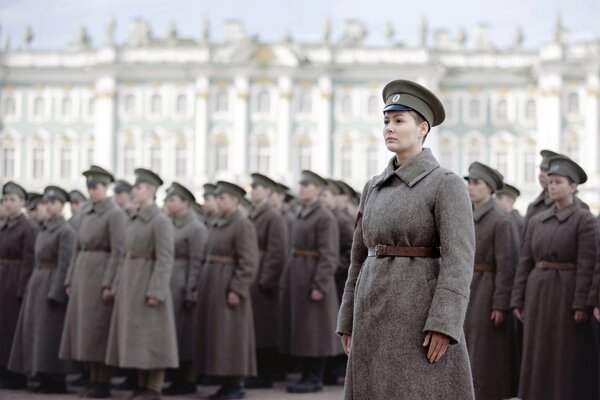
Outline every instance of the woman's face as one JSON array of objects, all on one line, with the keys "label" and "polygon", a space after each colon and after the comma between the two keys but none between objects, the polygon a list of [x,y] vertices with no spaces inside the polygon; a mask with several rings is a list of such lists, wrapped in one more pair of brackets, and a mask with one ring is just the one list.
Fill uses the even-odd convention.
[{"label": "woman's face", "polygon": [[548,170],[546,169],[540,168],[539,174],[538,177],[539,182],[543,189],[546,190],[548,186]]},{"label": "woman's face", "polygon": [[299,197],[302,202],[309,202],[317,200],[320,194],[321,190],[318,186],[312,183],[301,183],[299,191]]},{"label": "woman's face", "polygon": [[383,135],[387,149],[391,152],[400,153],[420,147],[427,132],[427,123],[418,124],[409,111],[389,111],[384,113],[384,124]]},{"label": "woman's face", "polygon": [[548,175],[548,194],[551,199],[555,201],[559,201],[567,198],[575,193],[577,185],[575,183],[571,183],[568,178],[558,175]]},{"label": "woman's face", "polygon": [[189,202],[186,201],[177,195],[175,194],[167,197],[165,204],[165,209],[168,215],[173,216],[178,215],[187,210],[189,206]]},{"label": "woman's face", "polygon": [[468,191],[469,197],[472,203],[480,203],[486,200],[491,196],[492,192],[491,188],[481,179],[468,179]]},{"label": "woman's face", "polygon": [[143,204],[149,200],[153,199],[155,194],[155,188],[149,184],[141,182],[134,185],[132,189],[131,196],[132,194],[132,200],[138,207]]},{"label": "woman's face", "polygon": [[52,218],[53,217],[57,217],[61,215],[63,210],[64,205],[61,201],[54,199],[52,199],[45,203],[47,209],[48,217]]},{"label": "woman's face", "polygon": [[270,197],[272,193],[271,190],[266,187],[262,185],[256,185],[256,184],[252,186],[251,194],[251,198],[254,203],[260,203],[266,200]]},{"label": "woman's face", "polygon": [[227,193],[222,193],[216,196],[216,201],[219,212],[224,214],[228,214],[238,209],[239,202],[238,198]]},{"label": "woman's face", "polygon": [[106,199],[107,195],[107,186],[101,183],[97,183],[92,186],[88,186],[88,194],[92,203],[96,203],[105,199]]},{"label": "woman's face", "polygon": [[7,217],[11,217],[17,215],[24,206],[24,201],[21,197],[16,194],[12,193],[7,193],[1,201],[4,209],[3,212]]},{"label": "woman's face", "polygon": [[217,204],[216,197],[212,195],[209,195],[204,197],[203,210],[206,214],[211,214],[219,212]]},{"label": "woman's face", "polygon": [[332,210],[336,208],[336,200],[332,192],[328,190],[323,190],[320,195],[319,198],[322,204],[327,208]]}]

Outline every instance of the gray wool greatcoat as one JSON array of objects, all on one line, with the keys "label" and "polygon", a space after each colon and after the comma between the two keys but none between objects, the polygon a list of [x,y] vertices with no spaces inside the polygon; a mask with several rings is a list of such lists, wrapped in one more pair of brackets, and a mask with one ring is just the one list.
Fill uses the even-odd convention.
[{"label": "gray wool greatcoat", "polygon": [[[177,339],[170,283],[174,260],[174,230],[171,221],[163,214],[155,203],[147,208],[140,210],[130,218],[125,231],[125,256],[120,265],[113,288],[115,300],[111,321],[107,349],[106,364],[125,368],[148,369],[174,368],[178,367]],[[157,298],[161,303],[156,306],[148,306],[147,297]]]},{"label": "gray wool greatcoat", "polygon": [[[255,333],[250,290],[258,269],[259,257],[258,243],[253,223],[237,211],[226,217],[221,217],[214,222],[209,232],[206,261],[202,268],[198,286],[197,315],[197,338],[196,369],[199,374],[218,376],[252,376],[256,374]],[[227,300],[228,292],[236,292],[240,297],[240,304],[234,308],[229,307]],[[223,257],[231,259],[226,261]]]},{"label": "gray wool greatcoat", "polygon": [[65,286],[71,286],[71,296],[68,303],[60,353],[60,359],[96,362],[103,362],[106,355],[107,343],[113,307],[113,303],[104,303],[102,294],[103,290],[111,288],[119,265],[124,255],[124,234],[127,218],[125,213],[115,205],[112,199],[108,198],[98,203],[87,206],[78,217],[79,221],[76,250],[65,281]]},{"label": "gray wool greatcoat", "polygon": [[[524,309],[524,341],[518,397],[523,399],[572,400],[598,399],[598,355],[596,351],[591,319],[578,327],[574,321],[574,311],[579,310],[588,311],[588,298],[596,259],[597,229],[595,218],[576,202],[569,207],[557,212],[554,207],[540,213],[530,221],[522,249],[512,294],[511,307]],[[536,268],[536,262],[576,263],[576,270],[554,270]]]},{"label": "gray wool greatcoat", "polygon": [[518,210],[514,210],[509,214],[518,231],[520,240],[522,240],[525,234],[525,218],[520,214]]},{"label": "gray wool greatcoat", "polygon": [[[343,353],[339,339],[335,334],[336,317],[339,305],[334,275],[338,266],[339,246],[338,224],[333,214],[317,202],[300,210],[292,227],[291,237],[293,250],[283,278],[283,290],[282,311],[283,315],[282,352],[295,357],[327,357]],[[324,294],[324,298],[319,301],[311,300],[311,291],[316,288]],[[294,255],[294,250],[315,252],[315,256]]]},{"label": "gray wool greatcoat", "polygon": [[34,267],[34,252],[35,240],[40,228],[37,224],[27,219],[25,215],[21,214],[17,218],[6,220],[0,223],[0,368],[5,368],[7,365],[17,324],[18,317],[26,287]]},{"label": "gray wool greatcoat", "polygon": [[[473,270],[474,252],[474,228],[471,204],[463,180],[448,170],[441,168],[429,149],[424,149],[397,169],[392,158],[382,174],[371,179],[365,186],[362,194],[352,248],[352,261],[337,324],[337,333],[352,335],[352,347],[348,362],[344,398],[357,400],[380,399],[474,399],[470,365],[463,330]],[[400,246],[441,247],[441,258],[367,257],[368,249],[380,244]],[[427,331],[439,332],[449,336],[451,345],[438,363],[430,364],[426,357],[427,351],[422,345]]]},{"label": "gray wool greatcoat", "polygon": [[63,217],[54,217],[46,223],[37,237],[35,244],[35,267],[26,289],[11,353],[8,368],[16,372],[33,374],[38,372],[47,373],[60,373],[69,372],[71,365],[64,361],[59,360],[59,349],[66,311],[67,297],[64,284],[67,271],[74,253],[76,237],[74,230]]},{"label": "gray wool greatcoat", "polygon": [[171,282],[171,290],[173,301],[179,358],[180,362],[188,362],[194,360],[194,344],[196,340],[194,314],[194,308],[187,308],[185,303],[196,303],[196,289],[200,271],[205,255],[205,248],[207,241],[208,231],[204,224],[195,217],[191,210],[182,216],[174,218],[173,223],[175,231],[175,259]]},{"label": "gray wool greatcoat", "polygon": [[283,215],[268,204],[264,204],[254,209],[250,214],[250,219],[255,227],[260,255],[260,261],[257,275],[251,290],[256,344],[256,348],[278,348],[280,343],[280,323],[281,319],[280,296],[280,281],[285,264],[289,248],[287,221]]},{"label": "gray wool greatcoat", "polygon": [[[474,211],[476,246],[474,264],[495,265],[495,272],[474,272],[471,287],[471,294],[465,320],[465,336],[471,364],[476,400],[501,400],[513,397],[516,393],[516,349],[514,320],[510,308],[510,299],[518,257],[519,234],[510,214],[507,214],[496,207],[494,198]],[[493,309],[506,312],[506,320],[497,328],[490,318]]]},{"label": "gray wool greatcoat", "polygon": [[333,213],[338,223],[339,239],[339,263],[335,275],[339,301],[341,302],[350,264],[350,259],[351,249],[354,231],[354,223],[355,219],[345,210],[335,209]]}]

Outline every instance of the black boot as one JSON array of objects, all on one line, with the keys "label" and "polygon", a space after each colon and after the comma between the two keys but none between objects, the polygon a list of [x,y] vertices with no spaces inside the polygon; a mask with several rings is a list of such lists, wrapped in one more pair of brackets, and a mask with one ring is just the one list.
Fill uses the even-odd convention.
[{"label": "black boot", "polygon": [[3,379],[0,383],[0,389],[11,390],[16,390],[27,389],[27,380],[26,376],[21,374],[10,371],[5,371],[3,375]]},{"label": "black boot", "polygon": [[245,398],[245,392],[243,387],[239,385],[225,384],[213,395],[209,396],[208,400],[223,400],[240,399]]},{"label": "black boot", "polygon": [[64,375],[56,374],[52,374],[52,376],[44,374],[45,375],[40,386],[38,388],[37,392],[44,394],[67,394],[66,379]]},{"label": "black boot", "polygon": [[108,383],[95,383],[82,397],[89,398],[111,398],[110,384]]},{"label": "black boot", "polygon": [[195,384],[191,382],[183,380],[174,380],[167,388],[163,389],[162,393],[166,395],[178,395],[191,394],[195,394],[197,389]]},{"label": "black boot", "polygon": [[136,370],[128,370],[126,376],[126,378],[122,383],[113,385],[113,389],[117,390],[128,391],[134,391],[138,388],[137,381],[137,374]]},{"label": "black boot", "polygon": [[303,358],[302,378],[297,383],[287,387],[287,391],[290,393],[311,393],[320,392],[323,386],[322,381],[323,376],[324,360],[323,358]]},{"label": "black boot", "polygon": [[80,377],[76,379],[71,382],[70,383],[71,386],[80,387],[90,387],[91,385],[90,375],[89,371],[85,371],[81,373]]}]

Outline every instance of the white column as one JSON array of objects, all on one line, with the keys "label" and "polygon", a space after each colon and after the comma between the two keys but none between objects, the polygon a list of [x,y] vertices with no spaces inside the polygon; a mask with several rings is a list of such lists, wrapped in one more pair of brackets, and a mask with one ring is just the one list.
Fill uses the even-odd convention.
[{"label": "white column", "polygon": [[278,82],[279,92],[278,117],[278,125],[276,143],[276,159],[274,164],[277,168],[273,169],[278,179],[282,180],[292,176],[292,172],[290,162],[290,148],[291,124],[291,109],[292,87],[292,80],[288,77],[281,77]]},{"label": "white column", "polygon": [[194,147],[192,152],[193,156],[193,186],[199,188],[207,179],[207,163],[208,159],[207,154],[208,118],[208,108],[209,80],[205,77],[198,77],[196,81],[195,108],[195,127],[193,141]]},{"label": "white column", "polygon": [[589,181],[582,187],[588,190],[590,206],[596,208],[600,206],[599,179],[598,147],[599,143],[599,104],[600,82],[597,74],[591,73],[587,79],[587,87],[584,113],[585,117],[585,136],[583,140],[585,150],[583,163],[583,167],[588,175]]},{"label": "white column", "polygon": [[562,77],[559,75],[547,75],[540,77],[540,84],[541,94],[538,101],[537,114],[537,143],[538,151],[544,149],[548,149],[559,152],[561,151],[561,135],[562,125],[561,118],[562,114],[561,109],[561,95]]},{"label": "white column", "polygon": [[97,95],[95,116],[94,139],[94,162],[109,169],[109,170],[114,171],[116,167],[115,126],[115,121],[116,117],[115,112],[116,109],[115,104],[116,82],[115,78],[108,76],[99,78],[96,82],[96,91]]},{"label": "white column", "polygon": [[236,77],[235,82],[235,94],[233,112],[233,136],[229,138],[230,140],[231,157],[229,158],[230,164],[229,172],[233,175],[233,179],[238,180],[242,179],[248,173],[247,169],[248,149],[248,109],[249,87],[249,82],[247,77]]},{"label": "white column", "polygon": [[[313,169],[318,173],[326,176],[330,176],[332,172],[332,154],[331,150],[332,134],[332,109],[333,87],[331,78],[327,76],[319,78],[319,88],[320,94],[318,108],[318,133],[316,138],[313,138]],[[339,149],[335,149],[337,152]]]}]

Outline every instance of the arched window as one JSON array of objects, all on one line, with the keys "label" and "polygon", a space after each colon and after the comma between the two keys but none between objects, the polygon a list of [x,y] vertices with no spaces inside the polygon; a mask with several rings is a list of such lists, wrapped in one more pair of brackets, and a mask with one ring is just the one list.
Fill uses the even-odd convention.
[{"label": "arched window", "polygon": [[43,178],[44,174],[44,170],[45,158],[43,143],[40,139],[37,139],[34,144],[32,151],[32,159],[33,163],[32,167],[33,177],[35,179],[39,179]]},{"label": "arched window", "polygon": [[268,91],[264,90],[263,90],[258,93],[257,98],[257,112],[262,113],[268,113],[270,110],[270,96]]},{"label": "arched window", "polygon": [[15,141],[12,137],[8,136],[9,137],[4,137],[0,144],[1,151],[0,155],[2,156],[0,165],[2,169],[1,170],[2,175],[7,179],[11,178],[15,178],[15,158],[16,154]]},{"label": "arched window", "polygon": [[568,113],[573,114],[579,114],[580,111],[579,96],[577,93],[573,92],[569,94],[567,100],[567,109]]},{"label": "arched window", "polygon": [[67,97],[63,98],[61,106],[62,114],[63,118],[69,118],[72,116],[73,112],[73,104],[71,99]]},{"label": "arched window", "polygon": [[182,134],[178,139],[175,151],[175,173],[177,177],[183,177],[187,176],[187,158],[188,160],[187,153],[188,155],[185,137]]},{"label": "arched window", "polygon": [[43,116],[44,112],[44,99],[40,97],[36,97],[34,100],[33,105],[33,116],[36,118],[40,118]]},{"label": "arched window", "polygon": [[531,147],[526,150],[524,154],[524,166],[523,170],[524,170],[523,178],[525,182],[530,183],[535,182],[536,178],[536,156],[535,147]]},{"label": "arched window", "polygon": [[498,121],[502,122],[507,121],[508,117],[507,106],[507,101],[504,99],[500,99],[497,104],[496,115]]},{"label": "arched window", "polygon": [[4,103],[3,115],[6,117],[14,117],[16,114],[16,105],[14,97],[10,96],[5,98]]},{"label": "arched window", "polygon": [[306,89],[301,91],[299,96],[298,111],[300,113],[311,113],[312,111],[312,94],[310,90]]},{"label": "arched window", "polygon": [[124,145],[123,158],[123,173],[127,176],[133,174],[136,162],[135,151],[135,147],[133,141],[129,141]]},{"label": "arched window", "polygon": [[227,112],[229,109],[229,96],[226,90],[222,89],[218,90],[215,96],[215,111],[220,112]]},{"label": "arched window", "polygon": [[469,102],[468,113],[469,119],[474,120],[479,120],[481,116],[481,105],[479,100],[475,99],[471,99]]},{"label": "arched window", "polygon": [[124,104],[125,112],[130,115],[133,115],[135,111],[135,99],[134,95],[130,94],[125,97]]},{"label": "arched window", "polygon": [[352,99],[350,95],[344,95],[341,100],[341,112],[345,114],[351,114],[352,112]]},{"label": "arched window", "polygon": [[527,120],[534,120],[536,116],[536,104],[534,100],[530,99],[526,101],[525,110],[525,116]]},{"label": "arched window", "polygon": [[373,95],[369,97],[367,110],[370,115],[377,113],[379,110],[380,112],[379,107],[380,105],[378,96]]},{"label": "arched window", "polygon": [[181,116],[181,115],[185,115],[187,110],[187,99],[185,95],[178,95],[176,101],[176,113]]},{"label": "arched window", "polygon": [[62,148],[60,150],[60,175],[62,179],[69,179],[72,171],[72,151],[70,143],[71,142],[65,141]]},{"label": "arched window", "polygon": [[156,94],[151,97],[151,103],[150,110],[151,114],[156,115],[160,115],[162,112],[162,99],[160,95]]}]

